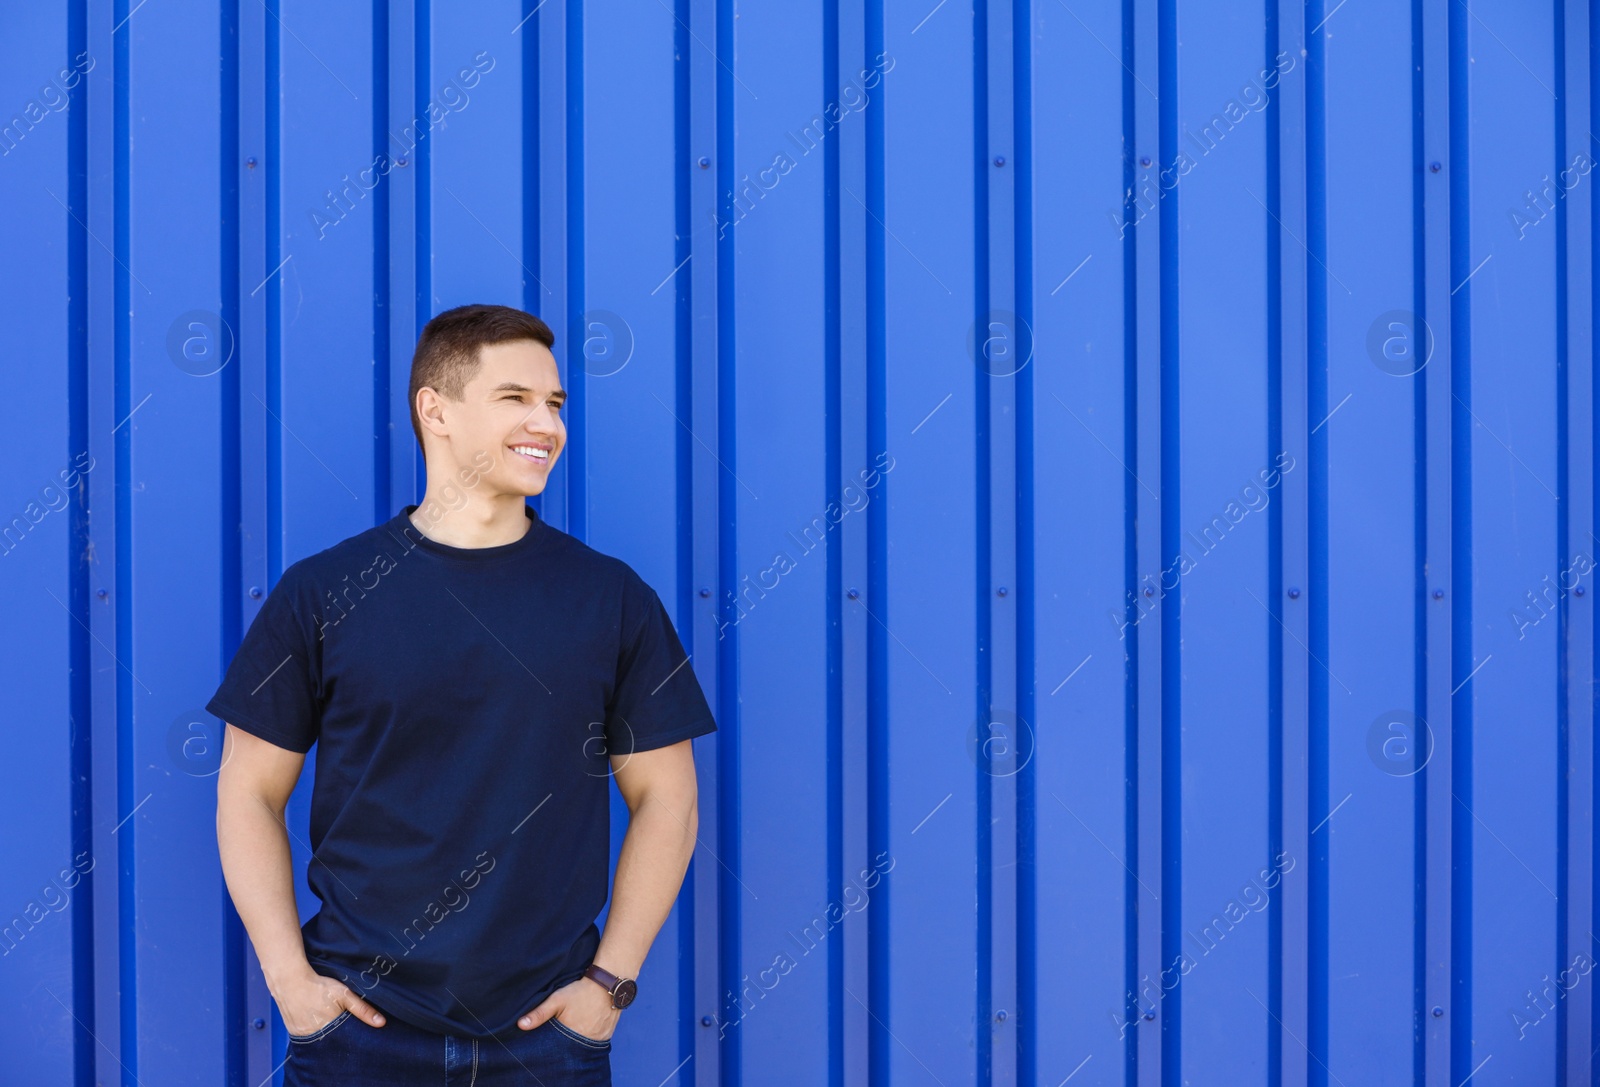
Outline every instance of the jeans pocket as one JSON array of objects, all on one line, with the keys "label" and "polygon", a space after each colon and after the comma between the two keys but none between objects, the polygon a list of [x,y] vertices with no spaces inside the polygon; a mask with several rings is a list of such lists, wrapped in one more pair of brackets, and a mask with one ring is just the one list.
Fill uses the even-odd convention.
[{"label": "jeans pocket", "polygon": [[580,1044],[592,1049],[607,1050],[611,1048],[611,1040],[600,1040],[590,1038],[575,1031],[553,1016],[548,1022],[559,1032]]},{"label": "jeans pocket", "polygon": [[306,1035],[288,1034],[288,1040],[292,1043],[303,1044],[316,1041],[324,1037],[345,1022],[353,1013],[348,1009],[344,1009],[337,1017],[314,1032]]}]

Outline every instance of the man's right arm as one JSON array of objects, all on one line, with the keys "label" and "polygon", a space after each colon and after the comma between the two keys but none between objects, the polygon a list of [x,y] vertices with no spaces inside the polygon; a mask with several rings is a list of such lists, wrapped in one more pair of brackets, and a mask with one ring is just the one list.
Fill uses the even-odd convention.
[{"label": "man's right arm", "polygon": [[385,1021],[376,1009],[336,979],[314,972],[305,955],[293,886],[293,869],[284,811],[304,764],[305,754],[284,749],[228,723],[218,780],[217,837],[224,878],[230,895],[256,951],[268,987],[291,1034],[311,1034],[347,1008],[374,1027]]}]

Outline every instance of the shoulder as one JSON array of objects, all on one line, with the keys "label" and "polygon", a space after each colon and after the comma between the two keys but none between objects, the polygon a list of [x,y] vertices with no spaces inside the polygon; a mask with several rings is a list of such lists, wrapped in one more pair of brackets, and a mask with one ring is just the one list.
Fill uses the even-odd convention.
[{"label": "shoulder", "polygon": [[545,561],[556,558],[575,582],[583,584],[587,598],[602,604],[615,618],[623,633],[635,631],[658,601],[654,588],[626,560],[598,549],[564,532],[555,529],[555,538],[545,554]]},{"label": "shoulder", "polygon": [[550,528],[552,539],[545,554],[567,564],[572,571],[583,575],[593,584],[602,585],[631,594],[650,591],[650,587],[631,565],[621,558],[600,550],[558,529]]},{"label": "shoulder", "polygon": [[290,563],[282,573],[278,583],[291,597],[316,599],[320,592],[346,579],[358,580],[363,573],[385,562],[392,562],[397,552],[396,540],[385,531],[385,525],[378,525],[361,531]]}]

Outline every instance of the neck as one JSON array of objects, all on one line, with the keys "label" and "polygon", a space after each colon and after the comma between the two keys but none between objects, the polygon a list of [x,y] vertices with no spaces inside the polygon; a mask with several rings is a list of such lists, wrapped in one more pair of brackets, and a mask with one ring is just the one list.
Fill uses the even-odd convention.
[{"label": "neck", "polygon": [[[504,494],[489,496],[468,494],[463,504],[461,488],[453,486],[436,488],[431,482],[422,501],[409,519],[416,528],[429,538],[449,546],[464,548],[477,548],[503,545],[520,539],[529,529],[525,495]],[[440,496],[442,492],[449,496],[448,500]]]}]

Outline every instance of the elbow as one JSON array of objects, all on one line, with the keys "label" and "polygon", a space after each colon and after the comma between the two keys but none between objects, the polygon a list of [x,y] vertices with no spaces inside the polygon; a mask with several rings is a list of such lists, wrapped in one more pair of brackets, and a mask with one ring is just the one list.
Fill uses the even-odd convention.
[{"label": "elbow", "polygon": [[288,798],[256,786],[237,782],[231,784],[218,781],[216,817],[220,829],[225,819],[230,820],[258,811],[263,811],[276,822],[284,823]]},{"label": "elbow", "polygon": [[691,790],[686,792],[654,793],[640,804],[640,812],[652,807],[662,809],[658,817],[663,831],[676,835],[680,843],[680,851],[687,857],[692,855],[698,836],[698,805],[695,793]]}]

